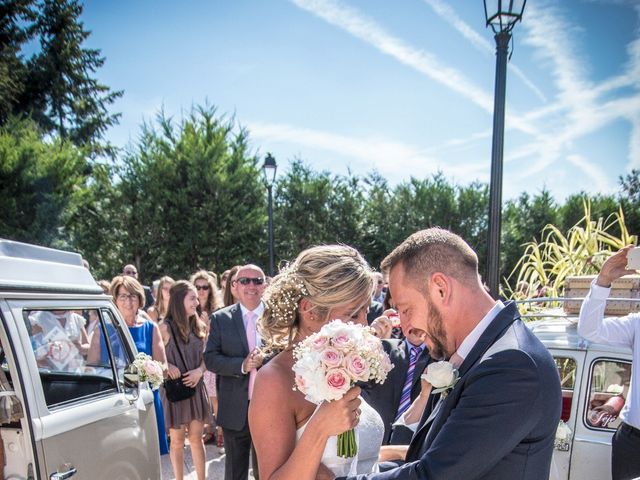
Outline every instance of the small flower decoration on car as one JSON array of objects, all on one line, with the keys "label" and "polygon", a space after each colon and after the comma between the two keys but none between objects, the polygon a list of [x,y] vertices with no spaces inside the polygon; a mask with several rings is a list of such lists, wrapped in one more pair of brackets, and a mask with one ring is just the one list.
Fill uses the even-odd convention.
[{"label": "small flower decoration on car", "polygon": [[446,397],[450,390],[454,388],[459,379],[459,372],[450,361],[439,361],[429,365],[426,372],[422,376],[422,378],[431,384],[433,388],[432,393],[442,393],[442,398]]},{"label": "small flower decoration on car", "polygon": [[569,427],[564,421],[560,420],[556,432],[554,442],[554,447],[561,451],[569,451],[573,431]]}]

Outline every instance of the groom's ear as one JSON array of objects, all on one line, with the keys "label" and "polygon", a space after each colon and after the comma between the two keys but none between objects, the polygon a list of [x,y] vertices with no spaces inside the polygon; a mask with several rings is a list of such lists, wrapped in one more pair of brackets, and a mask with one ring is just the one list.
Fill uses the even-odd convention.
[{"label": "groom's ear", "polygon": [[447,276],[440,272],[436,272],[431,275],[430,289],[433,299],[438,302],[442,304],[447,304],[450,297],[451,291],[451,287],[450,280]]}]

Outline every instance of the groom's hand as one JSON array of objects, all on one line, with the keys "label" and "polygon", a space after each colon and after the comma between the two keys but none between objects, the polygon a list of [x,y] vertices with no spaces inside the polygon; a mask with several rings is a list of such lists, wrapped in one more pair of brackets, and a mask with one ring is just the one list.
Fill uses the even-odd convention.
[{"label": "groom's hand", "polygon": [[379,452],[378,462],[397,461],[404,461],[409,447],[408,445],[382,445]]}]

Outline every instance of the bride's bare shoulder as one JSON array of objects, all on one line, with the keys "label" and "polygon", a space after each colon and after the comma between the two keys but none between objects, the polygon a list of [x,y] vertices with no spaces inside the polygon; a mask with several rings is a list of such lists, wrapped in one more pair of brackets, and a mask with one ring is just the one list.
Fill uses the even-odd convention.
[{"label": "bride's bare shoulder", "polygon": [[293,386],[294,378],[292,367],[294,362],[292,353],[289,351],[285,351],[278,354],[260,368],[256,382],[256,387],[258,387],[258,382],[267,384],[269,388],[285,388],[290,390]]}]

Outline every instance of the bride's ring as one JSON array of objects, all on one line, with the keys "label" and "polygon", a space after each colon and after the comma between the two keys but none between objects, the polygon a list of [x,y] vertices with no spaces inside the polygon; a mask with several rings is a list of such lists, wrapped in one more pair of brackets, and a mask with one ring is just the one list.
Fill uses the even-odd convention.
[{"label": "bride's ring", "polygon": [[360,417],[361,413],[361,411],[359,408],[355,410],[355,420],[358,421]]}]

